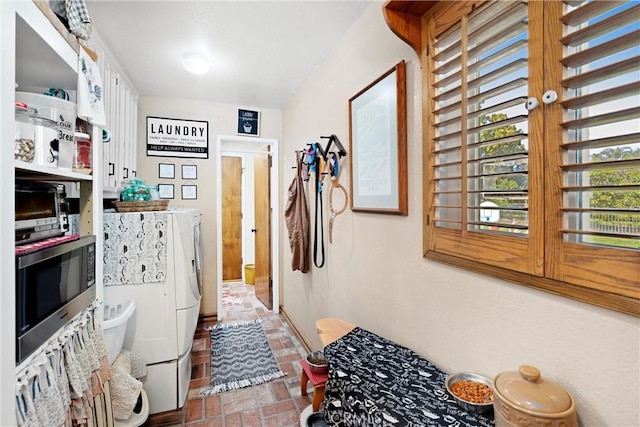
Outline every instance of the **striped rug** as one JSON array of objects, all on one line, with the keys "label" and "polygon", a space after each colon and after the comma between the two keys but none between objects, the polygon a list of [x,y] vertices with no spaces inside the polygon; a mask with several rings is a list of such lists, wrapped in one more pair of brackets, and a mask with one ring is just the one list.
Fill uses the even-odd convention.
[{"label": "striped rug", "polygon": [[213,325],[210,329],[211,345],[211,386],[201,392],[202,395],[210,395],[264,383],[285,376],[284,372],[280,370],[277,363],[260,320]]}]

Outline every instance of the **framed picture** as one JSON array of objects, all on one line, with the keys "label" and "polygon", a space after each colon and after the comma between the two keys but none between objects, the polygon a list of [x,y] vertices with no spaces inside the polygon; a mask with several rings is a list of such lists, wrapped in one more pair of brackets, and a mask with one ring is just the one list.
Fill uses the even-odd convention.
[{"label": "framed picture", "polygon": [[182,179],[187,180],[193,180],[197,179],[197,165],[182,165]]},{"label": "framed picture", "polygon": [[237,133],[241,135],[259,136],[260,115],[259,111],[243,109],[238,109]]},{"label": "framed picture", "polygon": [[159,178],[164,179],[174,179],[175,177],[175,164],[159,163]]},{"label": "framed picture", "polygon": [[207,121],[179,119],[147,116],[146,121],[147,132],[146,149],[147,156],[173,157],[190,158],[198,158],[207,159],[208,155],[209,129]]},{"label": "framed picture", "polygon": [[158,190],[160,198],[161,199],[174,199],[174,184],[158,184]]},{"label": "framed picture", "polygon": [[401,61],[349,100],[350,160],[350,175],[351,195],[350,206],[352,211],[402,215],[408,215],[407,169],[406,80],[406,62]]},{"label": "framed picture", "polygon": [[195,185],[182,185],[181,189],[182,193],[181,198],[184,200],[193,200],[197,199],[197,186]]}]

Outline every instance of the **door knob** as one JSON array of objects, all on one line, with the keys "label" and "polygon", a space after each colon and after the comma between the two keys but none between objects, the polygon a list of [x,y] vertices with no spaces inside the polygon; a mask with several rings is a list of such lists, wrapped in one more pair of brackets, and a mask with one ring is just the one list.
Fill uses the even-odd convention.
[{"label": "door knob", "polygon": [[251,231],[252,232],[254,233],[258,231],[254,228],[252,228]]}]

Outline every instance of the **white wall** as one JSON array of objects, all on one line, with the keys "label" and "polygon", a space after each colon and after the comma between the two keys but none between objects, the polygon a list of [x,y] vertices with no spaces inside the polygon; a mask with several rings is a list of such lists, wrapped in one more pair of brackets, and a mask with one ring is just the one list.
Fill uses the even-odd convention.
[{"label": "white wall", "polygon": [[[191,207],[200,209],[203,214],[202,230],[203,234],[204,280],[203,299],[201,305],[201,315],[215,315],[217,302],[216,293],[216,226],[216,175],[215,171],[216,147],[216,139],[218,135],[235,135],[237,128],[237,110],[245,106],[164,97],[140,95],[139,102],[137,152],[138,176],[148,184],[153,185],[159,183],[175,184],[175,199],[169,202],[169,206]],[[146,116],[151,116],[192,120],[205,120],[209,122],[209,159],[198,159],[151,157],[146,155]],[[260,138],[281,139],[281,112],[277,110],[254,108],[261,111]],[[181,179],[181,164],[197,164],[198,179],[190,183],[197,185],[198,200],[181,200],[180,186],[187,183]],[[158,163],[172,163],[176,165],[176,179],[158,179]]]},{"label": "white wall", "polygon": [[[447,372],[472,370],[492,377],[501,372],[516,370],[520,364],[532,364],[541,369],[543,375],[560,383],[576,397],[580,423],[592,426],[640,426],[640,319],[426,260],[422,256],[422,139],[419,63],[413,50],[393,35],[384,22],[380,3],[375,2],[339,43],[283,112],[283,137],[281,147],[281,175],[283,202],[287,196],[286,190],[294,174],[295,150],[323,135],[335,133],[348,148],[348,99],[403,59],[407,62],[409,217],[346,212],[336,218],[334,229],[334,244],[327,246],[327,261],[323,269],[312,268],[308,274],[291,271],[291,256],[283,219],[281,267],[283,273],[281,300],[284,309],[308,342],[318,349],[321,345],[315,327],[315,320],[325,317],[339,317],[412,348]],[[307,197],[313,207],[313,186],[309,183]],[[348,171],[343,171],[342,182],[348,189]],[[328,211],[325,191],[325,222]]]}]

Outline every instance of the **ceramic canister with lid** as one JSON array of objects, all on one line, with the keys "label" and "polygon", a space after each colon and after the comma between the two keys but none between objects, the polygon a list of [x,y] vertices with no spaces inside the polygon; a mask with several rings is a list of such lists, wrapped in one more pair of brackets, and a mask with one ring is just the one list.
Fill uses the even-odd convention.
[{"label": "ceramic canister with lid", "polygon": [[495,423],[497,427],[507,427],[541,425],[548,427],[578,427],[575,400],[562,386],[541,376],[540,372],[537,368],[527,365],[521,365],[518,371],[500,373],[493,379]]}]

